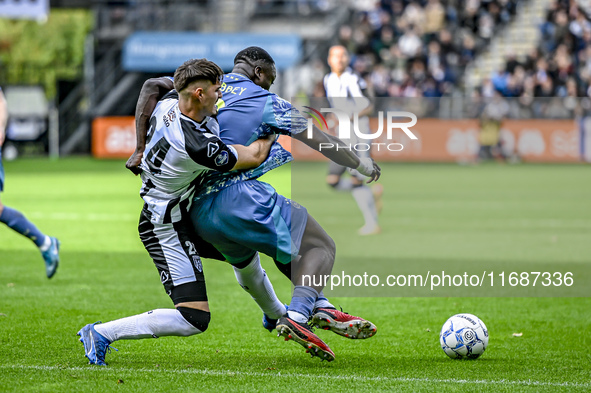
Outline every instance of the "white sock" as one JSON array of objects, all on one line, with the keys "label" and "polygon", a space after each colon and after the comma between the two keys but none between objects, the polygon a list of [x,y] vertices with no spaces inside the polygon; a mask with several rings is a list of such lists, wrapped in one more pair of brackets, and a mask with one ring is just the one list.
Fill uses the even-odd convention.
[{"label": "white sock", "polygon": [[314,306],[315,310],[317,308],[333,308],[337,309],[330,303],[326,297],[324,295],[322,290],[319,294]]},{"label": "white sock", "polygon": [[308,319],[306,316],[298,312],[289,310],[287,312],[289,318],[297,322],[302,323],[307,323]]},{"label": "white sock", "polygon": [[235,275],[238,282],[245,291],[248,292],[258,305],[265,315],[273,319],[277,319],[286,313],[286,309],[284,304],[280,302],[269,279],[260,263],[259,253],[256,253],[249,265],[242,269],[234,268]]},{"label": "white sock", "polygon": [[361,211],[365,221],[365,225],[372,226],[378,226],[378,221],[377,216],[378,216],[375,204],[375,200],[370,188],[364,185],[364,186],[354,188],[352,191],[352,194],[358,205]]},{"label": "white sock", "polygon": [[131,339],[156,338],[164,336],[188,336],[201,333],[201,331],[189,323],[177,309],[156,309],[148,312],[100,324],[95,324],[95,330],[106,338],[112,342],[123,339]]},{"label": "white sock", "polygon": [[43,244],[39,247],[40,251],[44,252],[48,250],[51,245],[51,239],[49,236],[45,235],[45,238]]}]

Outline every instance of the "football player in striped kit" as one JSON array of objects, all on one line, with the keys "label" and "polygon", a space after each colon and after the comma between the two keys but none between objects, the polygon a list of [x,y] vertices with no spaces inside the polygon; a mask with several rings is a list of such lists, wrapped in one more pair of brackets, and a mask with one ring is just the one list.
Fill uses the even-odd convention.
[{"label": "football player in striped kit", "polygon": [[165,95],[158,103],[149,120],[150,127],[145,140],[147,153],[143,156],[140,164],[142,181],[140,194],[145,203],[140,216],[139,228],[140,238],[155,264],[165,289],[175,305],[174,309],[159,309],[105,323],[88,324],[79,331],[80,341],[84,344],[85,354],[91,364],[105,365],[105,355],[112,342],[123,339],[136,339],[166,336],[188,336],[204,332],[208,327],[210,316],[202,265],[200,256],[224,259],[218,252],[194,234],[188,215],[194,192],[200,178],[210,171],[224,172],[258,167],[266,158],[274,139],[273,135],[255,141],[247,147],[240,145],[226,145],[219,137],[219,127],[216,119],[211,117],[217,113],[216,103],[221,96],[220,90],[222,71],[215,63],[202,59],[194,59],[186,62],[177,69],[174,76],[174,90]]}]

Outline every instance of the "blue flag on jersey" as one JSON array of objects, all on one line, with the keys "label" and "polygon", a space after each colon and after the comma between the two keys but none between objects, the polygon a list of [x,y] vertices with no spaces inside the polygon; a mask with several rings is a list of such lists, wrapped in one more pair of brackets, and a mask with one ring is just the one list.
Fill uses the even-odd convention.
[{"label": "blue flag on jersey", "polygon": [[[222,105],[219,110],[217,118],[220,126],[220,137],[227,144],[235,144],[248,145],[261,137],[274,133],[291,136],[307,130],[307,121],[291,103],[257,85],[245,76],[240,74],[232,73],[224,75],[222,86]],[[266,161],[258,167],[250,170],[230,173],[209,172],[197,187],[195,200],[244,180],[255,179],[269,171],[293,160],[292,155],[276,142],[273,146]]]}]

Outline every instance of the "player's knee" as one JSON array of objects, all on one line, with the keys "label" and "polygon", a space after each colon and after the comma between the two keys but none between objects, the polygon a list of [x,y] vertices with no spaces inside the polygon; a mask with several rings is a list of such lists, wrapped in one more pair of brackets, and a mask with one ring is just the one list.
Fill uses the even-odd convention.
[{"label": "player's knee", "polygon": [[321,251],[324,255],[323,260],[327,263],[333,263],[336,255],[336,245],[334,241],[328,234],[324,233],[323,236],[319,236],[316,240],[315,248]]},{"label": "player's knee", "polygon": [[363,181],[355,177],[354,176],[351,180],[351,182],[352,188],[356,188],[363,187],[364,185]]},{"label": "player's knee", "polygon": [[205,311],[187,307],[177,307],[177,309],[185,319],[189,323],[202,332],[204,332],[207,330],[211,317],[210,312]]},{"label": "player's knee", "polygon": [[243,261],[236,263],[232,263],[232,265],[234,268],[242,270],[243,269],[250,265],[253,261],[255,256],[256,256],[256,253],[254,253],[254,254]]},{"label": "player's knee", "polygon": [[330,187],[335,188],[337,187],[340,181],[340,177],[335,175],[328,175],[326,178],[326,182]]}]

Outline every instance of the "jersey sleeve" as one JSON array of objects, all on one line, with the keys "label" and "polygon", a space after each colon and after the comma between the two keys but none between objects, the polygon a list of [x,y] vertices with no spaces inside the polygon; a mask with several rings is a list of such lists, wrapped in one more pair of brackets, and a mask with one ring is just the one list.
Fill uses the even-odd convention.
[{"label": "jersey sleeve", "polygon": [[236,150],[227,145],[216,135],[206,130],[200,130],[192,123],[181,118],[182,131],[185,138],[185,149],[193,161],[203,166],[216,171],[225,172],[230,172],[238,160]]},{"label": "jersey sleeve", "polygon": [[352,96],[356,98],[363,98],[361,97],[367,98],[367,89],[368,87],[366,82],[361,76],[357,74],[353,74],[351,83],[349,85],[349,90]]},{"label": "jersey sleeve", "polygon": [[177,91],[176,90],[172,90],[168,92],[159,100],[162,101],[168,99],[174,99],[178,100],[179,99],[179,95]]},{"label": "jersey sleeve", "polygon": [[355,103],[356,111],[361,111],[368,107],[371,103],[368,92],[368,88],[367,84],[363,78],[359,74],[354,74],[354,83],[350,84],[349,90]]},{"label": "jersey sleeve", "polygon": [[307,119],[301,114],[297,108],[293,107],[290,102],[274,94],[269,94],[263,113],[262,123],[268,128],[268,133],[274,133],[292,136],[293,135],[298,134],[307,130]]}]

